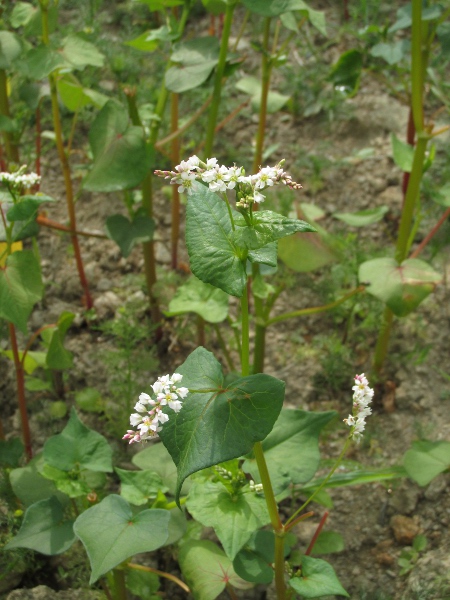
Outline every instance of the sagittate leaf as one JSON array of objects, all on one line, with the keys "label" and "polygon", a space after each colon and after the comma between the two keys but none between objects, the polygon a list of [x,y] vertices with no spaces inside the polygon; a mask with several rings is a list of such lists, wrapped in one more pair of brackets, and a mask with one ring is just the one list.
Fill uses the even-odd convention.
[{"label": "sagittate leaf", "polygon": [[126,109],[119,103],[111,99],[104,106],[97,116],[90,130],[89,139],[94,157],[94,163],[90,172],[84,182],[84,187],[91,191],[100,191],[109,192],[132,188],[139,184],[144,178],[148,172],[148,158],[143,128],[129,125]]},{"label": "sagittate leaf", "polygon": [[76,411],[72,408],[69,422],[61,433],[51,437],[45,442],[43,453],[46,463],[63,471],[70,471],[76,469],[86,469],[103,472],[112,472],[112,451],[106,439],[98,433],[87,428],[78,418]]},{"label": "sagittate leaf", "polygon": [[22,43],[19,37],[15,34],[5,30],[0,32],[0,69],[5,70],[10,69],[14,60],[18,58],[22,50]]},{"label": "sagittate leaf", "polygon": [[[336,412],[312,413],[307,411],[287,409],[283,409],[272,431],[262,443],[265,456],[275,493],[278,494],[292,484],[305,483],[313,477],[318,467],[320,458],[318,443],[318,438],[321,430],[326,425],[336,416]],[[251,474],[255,481],[260,481],[259,471],[254,458],[249,458],[244,462],[243,469]]]},{"label": "sagittate leaf", "polygon": [[319,535],[314,545],[312,552],[314,554],[326,554],[335,553],[343,551],[345,547],[344,538],[340,533],[332,531],[322,531]]},{"label": "sagittate leaf", "polygon": [[[176,466],[164,444],[160,443],[153,443],[140,452],[133,456],[132,461],[138,468],[145,470],[150,470],[159,474],[164,484],[168,489],[169,493],[174,497],[177,483],[177,473]],[[188,491],[188,480],[182,487],[181,493],[185,495]]]},{"label": "sagittate leaf", "polygon": [[187,502],[187,507],[192,516],[205,527],[213,527],[228,557],[233,560],[239,551],[249,539],[253,532],[269,523],[270,519],[264,497],[248,492],[248,488],[244,488],[232,495],[220,482],[201,482],[193,485],[190,490]]},{"label": "sagittate leaf", "polygon": [[29,77],[34,80],[39,81],[43,79],[56,70],[64,66],[65,62],[62,56],[55,50],[45,45],[41,45],[28,51],[21,64],[21,70]]},{"label": "sagittate leaf", "polygon": [[226,204],[219,196],[213,193],[205,186],[197,182],[193,182],[193,193],[189,195],[186,214],[186,242],[190,260],[191,269],[195,276],[204,282],[219,288],[228,294],[241,297],[244,291],[247,279],[242,253],[231,240],[232,228]]},{"label": "sagittate leaf", "polygon": [[135,554],[153,551],[162,546],[167,539],[170,515],[169,511],[158,509],[148,509],[133,515],[131,508],[126,500],[116,495],[110,495],[97,505],[90,508],[78,517],[74,525],[74,532],[84,545],[90,561],[92,572],[90,580],[90,584],[94,583],[101,576]]},{"label": "sagittate leaf", "polygon": [[194,540],[182,545],[179,556],[179,561],[182,572],[188,583],[196,600],[215,600],[225,588],[228,581],[232,587],[244,589],[251,587],[238,577],[234,571],[231,561],[213,542],[202,540]]},{"label": "sagittate leaf", "polygon": [[73,532],[73,520],[64,519],[64,511],[63,507],[56,497],[52,497],[38,502],[29,507],[25,513],[24,519],[21,527],[18,533],[5,547],[5,549],[20,548],[28,548],[47,555],[55,555],[60,554],[69,549],[75,540],[75,536]]},{"label": "sagittate leaf", "polygon": [[171,57],[171,62],[176,64],[168,69],[165,76],[165,83],[168,90],[177,93],[181,93],[199,86],[207,80],[218,61],[220,45],[217,37],[203,37],[180,43],[176,45]]},{"label": "sagittate leaf", "polygon": [[68,497],[58,491],[54,482],[42,476],[40,472],[44,465],[42,454],[39,454],[30,461],[26,467],[14,469],[10,473],[10,483],[16,497],[27,507],[32,505],[51,496],[56,496],[60,502],[68,501]]},{"label": "sagittate leaf", "polygon": [[272,565],[274,561],[275,541],[273,531],[260,531],[254,532],[242,550],[238,553],[233,561],[233,566],[237,574],[245,580],[250,582],[268,584],[273,580],[274,572]]},{"label": "sagittate leaf", "polygon": [[[261,97],[261,92],[262,82],[254,77],[248,76],[243,78],[236,83],[236,88],[245,93],[250,94],[252,107],[255,111],[260,111]],[[281,94],[275,91],[271,91],[269,90],[267,98],[267,112],[274,113],[278,111],[287,103],[291,96]]]},{"label": "sagittate leaf", "polygon": [[349,595],[341,585],[332,566],[322,559],[317,559],[305,555],[302,559],[302,563],[301,567],[302,571],[301,577],[295,577],[289,580],[289,585],[299,594],[305,598],[318,598],[323,596],[334,595],[349,597]]},{"label": "sagittate leaf", "polygon": [[424,440],[420,441],[414,442],[411,449],[407,451],[403,459],[403,464],[409,477],[416,481],[419,485],[424,486],[431,482],[436,476],[450,468],[450,443],[442,441],[434,442]]},{"label": "sagittate leaf", "polygon": [[390,66],[399,62],[406,56],[409,49],[409,43],[405,40],[401,40],[396,42],[390,43],[379,43],[373,46],[369,53],[373,56],[381,58],[385,60]]},{"label": "sagittate leaf", "polygon": [[103,67],[105,56],[99,52],[95,45],[82,38],[81,36],[74,34],[70,34],[64,41],[61,53],[64,58],[73,68],[81,70],[88,66]]},{"label": "sagittate leaf", "polygon": [[338,60],[333,66],[328,79],[337,87],[341,89],[350,97],[356,94],[359,84],[362,71],[363,61],[362,53],[358,50],[353,49],[343,53]]},{"label": "sagittate leaf", "polygon": [[333,216],[351,226],[356,227],[362,227],[370,225],[380,221],[389,209],[386,205],[378,207],[363,210],[352,213],[334,213]]},{"label": "sagittate leaf", "polygon": [[12,438],[8,440],[0,440],[0,466],[4,467],[13,468],[18,466],[20,460],[23,455],[24,451],[24,447],[22,441],[18,438]]},{"label": "sagittate leaf", "polygon": [[176,371],[183,375],[183,385],[197,392],[191,392],[184,402],[182,410],[176,414],[170,413],[170,419],[159,434],[177,467],[178,476],[176,499],[178,499],[182,482],[191,474],[202,469],[240,456],[251,451],[255,442],[263,440],[270,432],[280,412],[284,397],[284,383],[268,375],[260,374],[237,379],[225,387],[221,367],[211,353],[201,347],[195,350]]},{"label": "sagittate leaf", "polygon": [[393,258],[379,258],[361,264],[359,270],[359,279],[361,283],[368,284],[367,291],[372,295],[386,303],[396,316],[403,317],[412,312],[427,296],[433,292],[437,284],[441,281],[442,277],[426,263],[418,259],[408,259],[399,265]]},{"label": "sagittate leaf", "polygon": [[12,254],[6,259],[6,267],[0,270],[0,316],[15,325],[25,333],[27,330],[27,321],[35,303],[41,299],[43,294],[43,285],[41,276],[40,265],[32,251],[23,250]]},{"label": "sagittate leaf", "polygon": [[201,281],[193,275],[187,282],[178,288],[174,297],[169,304],[169,310],[164,314],[171,316],[193,312],[199,315],[206,321],[212,323],[218,323],[224,320],[228,314],[228,310],[229,296],[223,291]]},{"label": "sagittate leaf", "polygon": [[297,272],[308,272],[316,270],[337,259],[336,253],[327,242],[327,237],[326,232],[317,226],[318,233],[298,233],[280,240],[279,245],[279,257],[288,267]]},{"label": "sagittate leaf", "polygon": [[178,36],[177,32],[173,32],[165,25],[159,28],[145,32],[136,38],[124,43],[127,45],[141,51],[152,52],[158,48],[161,42],[169,42],[175,40]]},{"label": "sagittate leaf", "polygon": [[126,216],[117,214],[107,218],[105,226],[108,237],[117,243],[121,251],[122,256],[128,257],[134,246],[140,243],[151,241],[153,238],[155,227],[154,220],[144,214],[138,213],[133,218],[131,222]]},{"label": "sagittate leaf", "polygon": [[100,109],[104,106],[109,99],[106,95],[91,89],[85,88],[72,76],[69,74],[64,78],[59,78],[57,82],[57,87],[60,99],[66,107],[66,108],[72,112],[76,112],[88,105],[92,105]]}]

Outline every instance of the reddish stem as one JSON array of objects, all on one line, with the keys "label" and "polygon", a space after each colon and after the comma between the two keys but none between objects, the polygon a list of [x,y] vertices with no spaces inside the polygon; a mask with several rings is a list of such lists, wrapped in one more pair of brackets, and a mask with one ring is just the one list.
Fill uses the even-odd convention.
[{"label": "reddish stem", "polygon": [[18,348],[15,328],[14,324],[8,323],[12,351],[16,374],[17,389],[17,393],[22,429],[23,438],[27,459],[31,460],[33,456],[31,442],[31,436],[27,411],[25,393],[25,387],[24,370],[22,362],[21,362]]},{"label": "reddish stem", "polygon": [[[406,141],[409,145],[414,146],[415,134],[415,128],[412,109],[410,106],[408,120]],[[405,197],[408,186],[410,176],[410,172],[404,172],[403,175],[402,187],[403,197]]]},{"label": "reddish stem", "polygon": [[343,0],[344,12],[344,21],[347,22],[348,22],[350,18],[348,6],[348,0]]},{"label": "reddish stem", "polygon": [[322,517],[316,530],[307,549],[305,553],[305,555],[310,555],[316,542],[319,535],[329,515],[328,511],[326,511]]},{"label": "reddish stem", "polygon": [[91,237],[103,239],[109,239],[106,235],[75,230],[49,219],[42,215],[37,215],[36,222],[40,225],[53,229],[67,233],[71,234],[75,234],[78,236]]},{"label": "reddish stem", "polygon": [[450,215],[450,207],[444,213],[436,224],[432,229],[417,247],[411,254],[408,258],[417,258],[417,257],[427,245]]},{"label": "reddish stem", "polygon": [[4,158],[3,150],[3,146],[1,145],[0,145],[0,167],[3,172],[5,172],[7,168],[6,165]]}]

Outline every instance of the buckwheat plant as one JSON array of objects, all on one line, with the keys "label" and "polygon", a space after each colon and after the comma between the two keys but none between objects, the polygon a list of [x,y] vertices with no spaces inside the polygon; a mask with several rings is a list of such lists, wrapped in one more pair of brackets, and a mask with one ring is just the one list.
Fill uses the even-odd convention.
[{"label": "buckwheat plant", "polygon": [[[310,224],[259,208],[270,188],[282,184],[294,190],[301,188],[283,168],[283,161],[272,167],[262,167],[257,173],[248,175],[242,166],[221,166],[216,158],[200,159],[193,155],[170,171],[155,171],[187,195],[186,238],[192,272],[202,281],[240,298],[241,337],[241,377],[226,384],[221,366],[212,354],[200,345],[171,376],[160,377],[152,386],[153,394],[142,393],[130,419],[132,427],[123,437],[131,443],[160,437],[177,467],[176,501],[179,506],[182,486],[187,477],[202,470],[204,475],[194,478],[187,498],[183,499],[190,514],[204,525],[213,527],[236,573],[247,582],[267,582],[274,578],[278,600],[293,598],[295,593],[315,598],[308,589],[312,573],[320,573],[317,595],[331,594],[346,595],[332,568],[326,562],[305,555],[299,571],[285,570],[285,536],[295,525],[312,515],[303,511],[333,474],[352,441],[361,438],[373,393],[364,374],[355,376],[353,414],[344,420],[351,428],[339,458],[329,475],[304,504],[283,523],[275,498],[292,486],[298,486],[312,477],[318,465],[309,455],[301,456],[311,445],[316,447],[320,429],[333,417],[334,413],[315,414],[305,411],[283,409],[285,385],[283,381],[258,371],[257,365],[250,366],[250,317],[248,293],[261,265],[277,265],[277,240],[296,232],[315,231]],[[268,562],[272,564],[268,573],[256,575],[258,560],[256,555],[248,556],[248,542],[258,554],[257,532],[268,523],[272,525],[274,551]],[[305,429],[311,430],[311,439],[299,445],[286,447]],[[195,578],[191,573],[194,597],[202,597]]]}]

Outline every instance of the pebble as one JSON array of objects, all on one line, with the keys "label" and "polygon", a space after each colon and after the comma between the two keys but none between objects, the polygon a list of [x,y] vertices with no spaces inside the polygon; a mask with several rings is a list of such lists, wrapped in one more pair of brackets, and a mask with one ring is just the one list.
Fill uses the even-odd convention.
[{"label": "pebble", "polygon": [[111,291],[108,291],[103,294],[95,299],[94,303],[94,307],[96,310],[99,319],[102,320],[109,316],[113,316],[116,310],[122,303],[122,301],[118,295]]},{"label": "pebble", "polygon": [[394,536],[397,542],[404,545],[411,545],[414,538],[419,532],[420,528],[416,521],[412,518],[402,515],[397,514],[393,516],[390,521],[390,525],[393,530]]}]

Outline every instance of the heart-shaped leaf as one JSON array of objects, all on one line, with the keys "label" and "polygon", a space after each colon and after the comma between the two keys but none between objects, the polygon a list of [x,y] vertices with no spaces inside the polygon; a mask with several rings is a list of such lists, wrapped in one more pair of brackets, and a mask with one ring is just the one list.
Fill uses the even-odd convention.
[{"label": "heart-shaped leaf", "polygon": [[10,473],[10,482],[15,495],[26,507],[30,506],[42,500],[47,499],[51,496],[56,496],[58,500],[62,503],[69,500],[66,495],[58,491],[54,482],[44,477],[40,472],[44,465],[42,454],[39,454],[30,461],[26,467],[14,469]]},{"label": "heart-shaped leaf", "polygon": [[87,510],[78,517],[74,525],[74,532],[84,545],[90,561],[92,572],[90,580],[90,584],[94,583],[101,576],[135,554],[154,551],[162,546],[168,538],[168,529],[170,517],[170,512],[162,509],[150,509],[142,511],[134,516],[129,504],[122,497],[115,495],[109,495],[103,501]]},{"label": "heart-shaped leaf", "polygon": [[425,441],[420,441],[414,442],[411,449],[407,451],[403,459],[403,464],[409,476],[420,485],[424,486],[431,482],[436,476],[450,468],[450,443],[442,441],[435,442]]},{"label": "heart-shaped leaf", "polygon": [[177,93],[181,93],[199,86],[207,80],[218,61],[219,55],[219,41],[217,37],[203,37],[180,43],[175,45],[175,49],[171,57],[171,62],[176,64],[168,69],[165,76],[165,83],[168,90]]},{"label": "heart-shaped leaf", "polygon": [[437,194],[432,197],[433,201],[442,206],[446,207],[450,207],[450,183],[447,183],[438,190]]},{"label": "heart-shaped leaf", "polygon": [[[260,111],[262,82],[256,78],[251,76],[246,76],[238,81],[236,84],[237,89],[251,96],[251,100],[252,108],[256,111]],[[269,90],[267,97],[267,112],[272,114],[278,111],[287,103],[291,96],[281,94],[275,91]]]},{"label": "heart-shaped leaf", "polygon": [[70,65],[75,69],[82,70],[87,66],[102,67],[104,63],[105,58],[103,54],[99,52],[95,45],[82,38],[81,36],[75,34],[71,34],[64,40],[61,54],[69,65]]},{"label": "heart-shaped leaf", "polygon": [[5,30],[0,31],[0,69],[5,70],[10,69],[14,60],[18,58],[22,51],[22,43],[19,37],[15,34]]},{"label": "heart-shaped leaf", "polygon": [[92,105],[100,109],[104,106],[109,99],[108,96],[80,85],[73,75],[68,74],[63,78],[59,78],[57,82],[57,87],[60,99],[66,107],[72,112],[76,112],[85,106]]},{"label": "heart-shaped leaf", "polygon": [[145,32],[136,38],[124,43],[127,45],[142,51],[148,52],[152,52],[160,46],[160,42],[169,42],[173,41],[178,37],[178,33],[172,32],[165,24],[159,28]]},{"label": "heart-shaped leaf", "polygon": [[250,582],[268,584],[272,582],[274,575],[274,570],[271,564],[274,562],[275,542],[275,538],[272,531],[262,531],[254,532],[243,549],[238,553],[233,561],[233,566],[237,574],[245,580]]},{"label": "heart-shaped leaf", "polygon": [[362,263],[359,268],[359,279],[361,283],[368,284],[367,291],[372,295],[385,302],[395,315],[399,317],[404,317],[413,311],[427,296],[433,292],[437,284],[441,281],[442,277],[426,263],[418,259],[408,259],[399,265],[393,258],[379,258]]},{"label": "heart-shaped leaf", "polygon": [[382,42],[375,45],[371,48],[370,53],[372,56],[381,58],[386,61],[389,65],[393,65],[401,61],[407,54],[410,48],[410,43],[406,40],[401,40],[391,43],[386,43]]},{"label": "heart-shaped leaf", "polygon": [[67,350],[64,346],[64,341],[66,334],[72,323],[76,314],[64,311],[60,316],[56,327],[44,330],[42,335],[48,345],[48,348],[46,356],[46,364],[48,368],[58,370],[65,370],[71,368],[73,364],[73,358],[72,353]]},{"label": "heart-shaped leaf", "polygon": [[206,321],[212,323],[218,323],[224,320],[228,314],[228,310],[229,296],[223,291],[201,281],[193,275],[187,282],[177,289],[176,293],[169,304],[169,310],[164,314],[171,316],[192,312],[196,313]]},{"label": "heart-shaped leaf", "polygon": [[32,48],[25,56],[20,67],[24,74],[36,81],[39,81],[45,78],[56,70],[66,65],[65,64],[64,58],[55,50],[45,45],[41,45],[36,48]]},{"label": "heart-shaped leaf", "polygon": [[0,269],[0,316],[17,326],[23,332],[27,332],[27,321],[35,303],[41,299],[43,294],[43,286],[41,275],[40,265],[32,251],[25,250],[12,253],[7,259],[5,268]]},{"label": "heart-shaped leaf", "polygon": [[84,187],[91,191],[100,191],[109,192],[132,188],[139,184],[148,173],[148,157],[143,128],[129,125],[127,112],[122,105],[114,100],[109,100],[104,106],[97,116],[90,130],[89,139],[94,157],[94,164],[84,183]]},{"label": "heart-shaped leaf", "polygon": [[122,256],[128,257],[134,246],[140,243],[151,241],[153,238],[155,227],[154,220],[144,214],[137,213],[131,222],[127,217],[117,214],[107,218],[105,226],[108,237],[117,243],[121,251]]},{"label": "heart-shaped leaf", "polygon": [[[313,477],[319,465],[320,455],[318,445],[319,432],[337,415],[334,411],[315,413],[299,410],[283,409],[271,432],[263,442],[263,447],[265,456],[275,493],[278,494],[292,484],[305,483]],[[255,459],[251,458],[244,462],[243,469],[251,474],[255,481],[261,481]]]},{"label": "heart-shaped leaf", "polygon": [[192,516],[205,527],[213,527],[228,557],[233,560],[238,552],[249,539],[254,531],[268,524],[270,519],[264,497],[251,493],[248,488],[243,488],[233,495],[219,482],[201,482],[193,485],[190,490],[187,502],[187,507]]},{"label": "heart-shaped leaf", "polygon": [[87,428],[78,418],[76,411],[72,408],[69,421],[61,433],[51,437],[45,442],[43,453],[46,463],[63,471],[71,471],[75,469],[86,469],[103,472],[112,472],[112,451],[106,439],[98,433]]},{"label": "heart-shaped leaf", "polygon": [[29,507],[25,513],[24,519],[21,527],[18,533],[11,541],[6,544],[5,549],[19,548],[28,548],[46,555],[55,555],[60,554],[69,549],[75,540],[75,536],[73,530],[73,520],[65,520],[63,507],[56,497],[52,497],[38,502]]},{"label": "heart-shaped leaf", "polygon": [[251,586],[239,578],[234,571],[231,561],[221,549],[212,542],[204,540],[192,540],[182,545],[179,555],[179,561],[182,572],[190,587],[196,600],[215,600],[225,588],[227,583],[236,588],[245,589]]},{"label": "heart-shaped leaf", "polygon": [[[163,443],[153,443],[141,451],[133,456],[132,461],[140,469],[153,471],[159,474],[171,495],[174,496],[177,482],[177,472],[176,467],[168,451]],[[189,481],[185,481],[180,494],[187,494],[189,489]]]},{"label": "heart-shaped leaf", "polygon": [[392,152],[394,161],[396,164],[402,171],[410,173],[412,169],[414,154],[414,147],[411,145],[403,141],[398,139],[396,135],[392,132],[391,136]]},{"label": "heart-shaped leaf", "polygon": [[334,595],[349,597],[349,595],[341,585],[332,566],[322,559],[318,559],[303,555],[301,568],[302,572],[301,577],[295,577],[289,580],[289,584],[296,592],[305,598],[318,598],[323,596]]},{"label": "heart-shaped leaf", "polygon": [[268,375],[260,374],[238,379],[223,388],[223,375],[220,365],[211,353],[201,347],[195,350],[177,370],[183,377],[183,385],[193,391],[187,397],[180,412],[175,415],[170,412],[170,420],[164,424],[160,436],[177,466],[178,478],[176,493],[177,501],[179,496],[181,485],[188,475],[207,467],[238,457],[250,452],[255,442],[263,440],[270,432],[280,412],[284,398],[284,383]]},{"label": "heart-shaped leaf", "polygon": [[257,263],[271,267],[277,267],[278,244],[275,240],[275,242],[270,243],[263,247],[255,250],[249,251],[248,256],[249,261],[253,263]]},{"label": "heart-shaped leaf", "polygon": [[0,440],[0,465],[3,467],[13,468],[18,467],[20,460],[22,457],[24,452],[24,448],[23,444],[19,438],[12,438],[8,440]]},{"label": "heart-shaped leaf", "polygon": [[358,91],[363,65],[363,56],[360,50],[353,49],[343,53],[338,60],[333,66],[329,75],[329,79],[335,87],[346,93],[350,97],[355,95]]},{"label": "heart-shaped leaf", "polygon": [[189,195],[186,214],[186,242],[190,260],[191,270],[199,279],[223,290],[228,294],[241,297],[244,291],[247,279],[244,263],[240,256],[240,250],[231,242],[232,228],[228,211],[225,202],[217,194],[213,193],[205,186],[197,182],[193,182],[193,193]]}]

